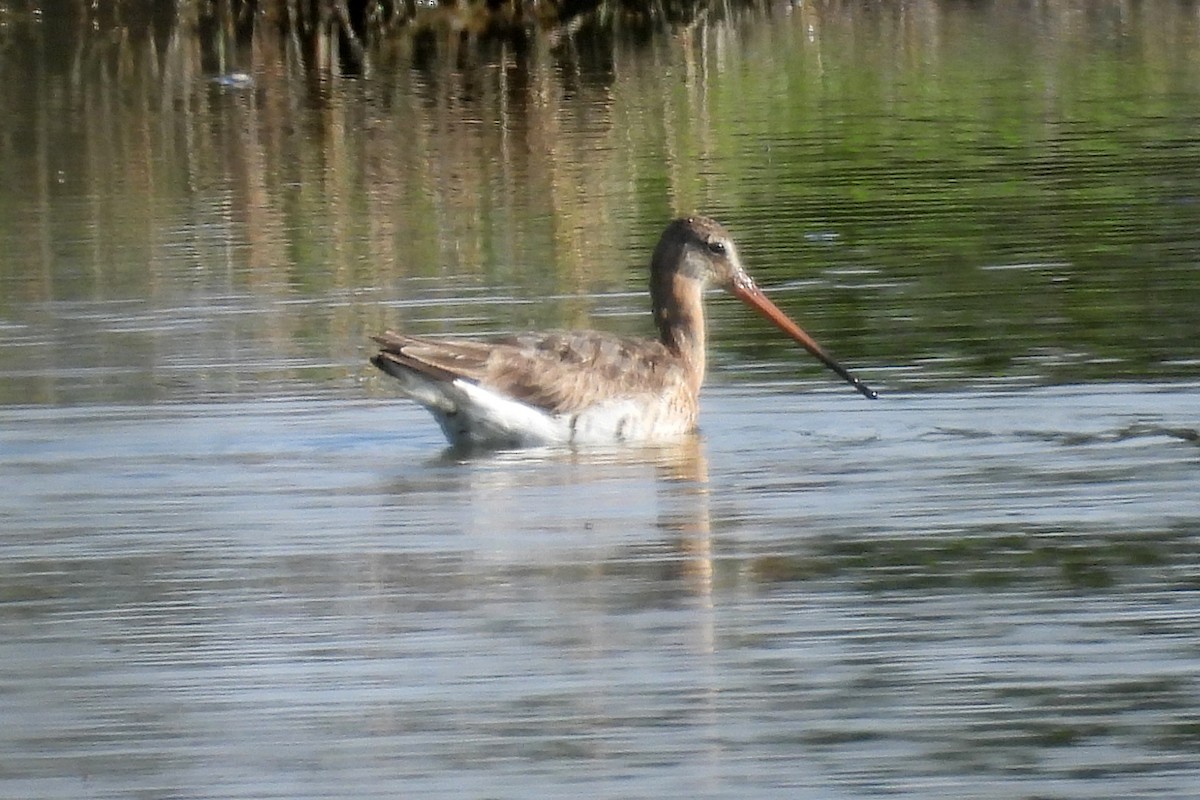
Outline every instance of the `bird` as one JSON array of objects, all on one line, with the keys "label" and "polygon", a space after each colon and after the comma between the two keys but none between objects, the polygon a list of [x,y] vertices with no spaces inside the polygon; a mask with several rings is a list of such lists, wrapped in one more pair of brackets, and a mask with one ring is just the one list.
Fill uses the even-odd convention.
[{"label": "bird", "polygon": [[664,442],[691,434],[697,429],[699,395],[706,371],[706,326],[702,296],[709,286],[721,287],[758,311],[866,398],[875,399],[877,394],[830,356],[759,289],[744,268],[730,233],[710,217],[696,215],[675,219],[667,225],[650,259],[649,288],[657,339],[635,338],[597,330],[528,332],[480,340],[416,336],[390,330],[372,338],[380,349],[371,358],[372,365],[398,380],[401,393],[430,411],[452,446],[499,449],[545,446]]}]

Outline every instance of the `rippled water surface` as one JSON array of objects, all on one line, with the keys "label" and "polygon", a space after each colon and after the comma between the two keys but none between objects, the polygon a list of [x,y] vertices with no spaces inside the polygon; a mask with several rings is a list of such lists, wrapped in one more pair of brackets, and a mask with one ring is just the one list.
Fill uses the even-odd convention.
[{"label": "rippled water surface", "polygon": [[12,796],[385,796],[415,792],[483,796],[673,794],[824,797],[906,792],[930,797],[1181,796],[1195,781],[1198,584],[1195,491],[1200,465],[1189,387],[1123,387],[891,396],[871,405],[851,397],[721,387],[708,396],[702,441],[663,450],[510,453],[461,458],[441,452],[434,425],[411,407],[368,401],[295,401],[3,411],[4,610],[0,655],[5,671],[4,783]]},{"label": "rippled water surface", "polygon": [[[1046,3],[1032,10],[1007,4],[819,2],[711,12],[696,23],[613,36],[588,21],[547,40],[375,42],[368,64],[315,64],[268,28],[158,23],[151,33],[17,15],[0,18],[0,74],[29,76],[0,86],[0,778],[0,796],[17,798],[656,797],[1184,798],[1200,787],[1200,173],[1200,21],[1185,3]],[[388,326],[428,334],[479,335],[535,327],[593,327],[648,334],[644,264],[666,219],[700,209],[733,229],[746,264],[774,300],[882,394],[863,400],[729,299],[710,299],[711,369],[698,438],[667,447],[465,454],[448,451],[434,422],[369,367],[370,335]]]}]

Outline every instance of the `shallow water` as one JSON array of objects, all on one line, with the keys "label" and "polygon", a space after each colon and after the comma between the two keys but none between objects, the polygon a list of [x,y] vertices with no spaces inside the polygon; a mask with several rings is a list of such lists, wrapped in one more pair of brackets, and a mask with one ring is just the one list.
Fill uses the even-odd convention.
[{"label": "shallow water", "polygon": [[[1200,781],[1200,418],[1199,194],[1200,20],[1182,3],[915,4],[807,3],[710,17],[654,35],[604,36],[586,26],[559,44],[429,41],[410,56],[387,49],[358,77],[321,72],[262,28],[244,36],[182,25],[159,39],[9,17],[0,73],[31,76],[0,86],[0,628],[0,795],[16,797],[836,797],[1191,797]],[[700,209],[729,224],[752,273],[777,302],[882,395],[866,402],[726,298],[709,302],[712,361],[699,438],[664,448],[449,453],[435,424],[367,365],[370,335],[386,327],[457,336],[560,325],[647,334],[644,263],[666,219]],[[212,48],[249,82],[212,82]]]},{"label": "shallow water", "polygon": [[849,395],[721,386],[706,397],[703,438],[682,446],[647,450],[542,451],[464,456],[443,452],[435,425],[411,406],[370,401],[289,400],[199,405],[4,410],[0,445],[5,529],[0,657],[6,675],[5,794],[46,797],[205,796],[388,796],[416,792],[498,797],[587,793],[616,797],[685,791],[702,796],[855,796],[898,793],[940,797],[1181,796],[1196,782],[1197,484],[1200,454],[1188,386],[1120,386],[890,396],[871,404]]}]

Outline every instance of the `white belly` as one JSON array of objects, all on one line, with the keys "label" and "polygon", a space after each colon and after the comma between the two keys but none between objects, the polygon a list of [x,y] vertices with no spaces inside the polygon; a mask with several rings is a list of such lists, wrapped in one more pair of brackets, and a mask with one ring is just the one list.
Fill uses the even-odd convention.
[{"label": "white belly", "polygon": [[[524,447],[563,444],[602,444],[666,441],[690,433],[692,423],[673,413],[666,399],[653,395],[640,395],[603,402],[573,414],[552,414],[496,393],[468,381],[457,380],[452,383],[425,384],[422,392],[409,392],[412,398],[430,409],[451,444],[469,446],[496,447]],[[429,402],[431,391],[438,394],[434,402]]]}]

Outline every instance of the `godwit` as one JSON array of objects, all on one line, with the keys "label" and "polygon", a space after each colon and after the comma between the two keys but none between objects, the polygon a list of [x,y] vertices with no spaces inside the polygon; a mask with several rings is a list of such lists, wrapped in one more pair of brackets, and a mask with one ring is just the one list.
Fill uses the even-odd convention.
[{"label": "godwit", "polygon": [[651,310],[660,335],[658,340],[630,338],[597,331],[532,332],[483,341],[418,337],[389,331],[373,339],[382,347],[370,361],[379,369],[399,379],[403,393],[432,412],[449,441],[457,446],[514,447],[569,443],[649,442],[670,439],[695,430],[698,413],[698,396],[706,371],[706,332],[702,298],[708,285],[721,286],[757,310],[868,399],[878,395],[834,360],[761,292],[744,270],[728,231],[713,219],[697,216],[673,220],[667,227],[653,253],[650,268]]}]

